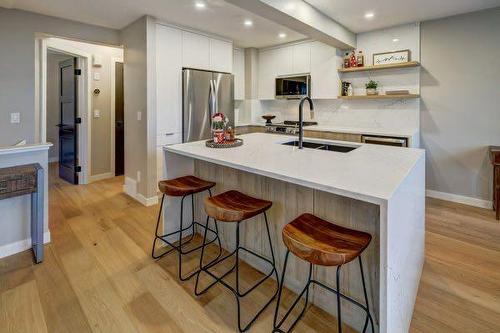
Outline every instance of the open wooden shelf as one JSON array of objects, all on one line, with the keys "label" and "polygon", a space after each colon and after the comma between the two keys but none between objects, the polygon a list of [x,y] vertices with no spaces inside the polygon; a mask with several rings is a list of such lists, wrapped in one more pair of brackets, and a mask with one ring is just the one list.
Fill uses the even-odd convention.
[{"label": "open wooden shelf", "polygon": [[410,62],[409,62],[398,64],[381,65],[375,66],[354,67],[352,68],[342,68],[338,69],[338,72],[344,73],[355,72],[370,71],[377,70],[389,69],[408,68],[420,66],[420,63],[416,61],[412,61]]},{"label": "open wooden shelf", "polygon": [[339,99],[350,100],[364,100],[383,99],[409,99],[418,98],[421,96],[418,94],[411,94],[391,95],[387,95],[383,94],[381,95],[365,95],[343,96],[338,96]]}]

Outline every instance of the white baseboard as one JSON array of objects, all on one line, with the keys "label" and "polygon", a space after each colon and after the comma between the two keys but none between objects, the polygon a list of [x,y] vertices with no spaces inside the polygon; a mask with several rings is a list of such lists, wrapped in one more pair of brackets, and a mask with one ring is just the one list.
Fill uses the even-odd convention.
[{"label": "white baseboard", "polygon": [[426,190],[426,196],[433,198],[449,201],[453,202],[472,206],[481,208],[492,209],[492,201],[485,200],[481,199],[459,195],[443,192],[431,190]]},{"label": "white baseboard", "polygon": [[136,200],[145,206],[150,206],[154,205],[158,203],[158,196],[156,196],[148,198],[143,195],[139,193],[137,193],[137,184],[136,180],[133,179],[128,177],[125,177],[125,183],[123,186],[123,191],[128,195]]},{"label": "white baseboard", "polygon": [[115,175],[111,172],[107,172],[109,173],[104,173],[96,175],[91,175],[89,178],[89,179],[88,183],[96,182],[97,181],[106,179],[115,177],[113,176]]},{"label": "white baseboard", "polygon": [[[27,238],[29,239],[26,239],[11,243],[0,246],[0,258],[2,258],[16,254],[22,252],[31,248],[31,238]],[[50,231],[48,231],[44,233],[44,244],[50,243]]]}]

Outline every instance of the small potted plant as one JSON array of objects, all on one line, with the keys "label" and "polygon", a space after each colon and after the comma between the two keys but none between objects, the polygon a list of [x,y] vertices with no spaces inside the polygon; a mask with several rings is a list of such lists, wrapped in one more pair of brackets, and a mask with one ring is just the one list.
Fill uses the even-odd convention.
[{"label": "small potted plant", "polygon": [[376,81],[370,80],[369,82],[365,84],[366,90],[366,94],[369,95],[378,95],[378,91],[377,90],[378,84]]}]

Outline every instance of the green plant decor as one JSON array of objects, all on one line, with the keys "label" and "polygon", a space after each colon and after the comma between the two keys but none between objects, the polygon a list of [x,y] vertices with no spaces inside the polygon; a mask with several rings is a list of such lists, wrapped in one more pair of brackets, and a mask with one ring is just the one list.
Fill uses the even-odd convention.
[{"label": "green plant decor", "polygon": [[371,80],[369,82],[365,84],[366,89],[377,89],[378,85],[379,84],[375,81]]}]

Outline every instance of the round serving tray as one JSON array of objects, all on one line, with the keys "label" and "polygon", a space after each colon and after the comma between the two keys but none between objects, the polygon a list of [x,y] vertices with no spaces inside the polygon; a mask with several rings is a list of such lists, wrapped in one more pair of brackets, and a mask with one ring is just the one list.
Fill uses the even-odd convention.
[{"label": "round serving tray", "polygon": [[243,140],[238,138],[234,139],[236,140],[228,141],[223,142],[225,143],[216,143],[212,140],[207,140],[206,142],[206,146],[210,148],[229,148],[238,147],[242,145],[243,145]]}]

